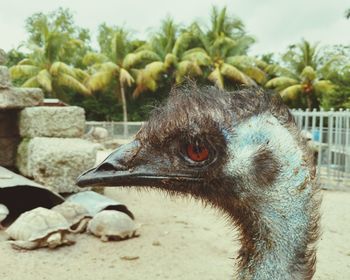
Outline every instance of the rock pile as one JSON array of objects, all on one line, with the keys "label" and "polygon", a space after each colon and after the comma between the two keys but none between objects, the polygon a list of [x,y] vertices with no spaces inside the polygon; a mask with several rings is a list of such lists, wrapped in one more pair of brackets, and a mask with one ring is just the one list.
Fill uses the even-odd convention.
[{"label": "rock pile", "polygon": [[[27,176],[59,193],[71,193],[79,190],[75,183],[76,177],[83,171],[93,166],[96,159],[97,145],[88,141],[81,139],[85,129],[85,113],[82,108],[74,106],[57,107],[49,106],[37,106],[43,103],[43,94],[41,90],[36,88],[16,88],[11,85],[8,69],[4,66],[0,66],[0,165],[13,169],[17,168],[23,175]],[[0,50],[0,63],[5,61],[4,54]]]}]

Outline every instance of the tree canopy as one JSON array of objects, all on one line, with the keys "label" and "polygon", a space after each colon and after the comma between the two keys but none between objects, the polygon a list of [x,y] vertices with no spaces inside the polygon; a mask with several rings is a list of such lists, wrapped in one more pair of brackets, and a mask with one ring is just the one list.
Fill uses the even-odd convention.
[{"label": "tree canopy", "polygon": [[[221,8],[213,6],[206,24],[196,21],[186,25],[174,21],[171,17],[167,17],[149,33],[147,38],[141,40],[125,27],[102,24],[98,27],[97,39],[99,50],[92,48],[89,30],[76,25],[73,14],[70,10],[61,8],[50,13],[35,13],[25,21],[25,28],[28,34],[27,40],[8,53],[8,64],[14,84],[29,87],[41,87],[47,97],[57,97],[68,103],[84,106],[89,119],[142,120],[153,107],[164,99],[172,86],[188,78],[195,79],[198,83],[215,85],[221,88],[234,88],[244,86],[257,86],[269,88],[281,96],[290,107],[311,108],[350,108],[350,46],[339,45],[329,46],[322,46],[304,39],[287,47],[285,52],[281,54],[263,53],[257,56],[250,54],[250,48],[255,42],[255,38],[247,32],[243,21],[227,11],[226,7]],[[345,17],[349,18],[350,10],[346,10]]]}]

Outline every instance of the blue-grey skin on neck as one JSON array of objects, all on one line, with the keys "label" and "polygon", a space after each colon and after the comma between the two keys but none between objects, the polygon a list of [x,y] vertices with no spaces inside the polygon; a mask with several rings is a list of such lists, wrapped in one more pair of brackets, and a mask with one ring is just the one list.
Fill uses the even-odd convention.
[{"label": "blue-grey skin on neck", "polygon": [[[236,127],[234,136],[226,135],[230,156],[233,160],[228,162],[225,172],[230,175],[242,178],[242,187],[239,191],[241,199],[248,199],[257,198],[251,206],[251,215],[255,218],[251,226],[260,229],[250,242],[254,250],[246,264],[240,268],[237,274],[239,279],[251,279],[262,280],[279,279],[287,280],[308,279],[308,268],[304,262],[303,255],[313,245],[309,243],[308,232],[313,225],[313,215],[309,215],[313,207],[317,212],[318,200],[313,198],[314,192],[314,182],[303,151],[291,131],[281,125],[277,119],[268,112],[248,119]],[[270,150],[279,161],[279,174],[270,186],[262,186],[251,180],[251,174],[256,171],[252,165],[254,157],[261,148]]]}]

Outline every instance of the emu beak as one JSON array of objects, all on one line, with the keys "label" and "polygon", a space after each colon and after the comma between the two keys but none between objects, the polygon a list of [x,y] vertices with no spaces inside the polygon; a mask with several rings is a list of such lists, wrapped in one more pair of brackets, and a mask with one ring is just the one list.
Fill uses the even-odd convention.
[{"label": "emu beak", "polygon": [[81,187],[92,186],[168,186],[176,182],[178,183],[184,181],[198,181],[202,179],[194,176],[187,170],[174,170],[170,159],[165,155],[159,153],[147,151],[147,148],[143,147],[137,139],[132,142],[121,146],[113,152],[98,166],[86,171],[77,178],[77,185]]}]

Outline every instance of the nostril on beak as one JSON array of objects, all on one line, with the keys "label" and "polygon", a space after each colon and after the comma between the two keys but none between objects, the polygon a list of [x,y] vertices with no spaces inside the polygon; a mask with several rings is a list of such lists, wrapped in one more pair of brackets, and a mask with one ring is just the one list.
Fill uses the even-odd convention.
[{"label": "nostril on beak", "polygon": [[105,162],[101,164],[96,170],[97,171],[120,171],[127,170],[127,169],[124,165],[118,164],[114,165],[108,162]]},{"label": "nostril on beak", "polygon": [[96,170],[97,171],[114,171],[115,169],[115,168],[111,163],[105,162],[101,164]]}]

